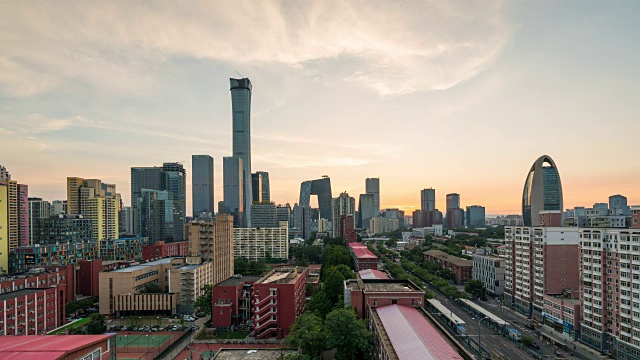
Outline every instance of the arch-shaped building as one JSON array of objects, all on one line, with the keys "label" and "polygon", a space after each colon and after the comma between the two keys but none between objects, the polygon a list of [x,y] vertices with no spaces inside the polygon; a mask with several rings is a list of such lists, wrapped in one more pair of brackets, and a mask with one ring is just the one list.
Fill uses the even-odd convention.
[{"label": "arch-shaped building", "polygon": [[310,195],[317,195],[320,215],[320,217],[330,221],[332,218],[332,198],[330,177],[324,175],[321,179],[306,181],[301,184],[300,197],[300,206],[310,207]]},{"label": "arch-shaped building", "polygon": [[557,210],[562,211],[563,207],[563,197],[560,177],[555,163],[551,157],[547,155],[543,155],[537,159],[531,168],[527,176],[524,187],[522,201],[522,213],[525,226],[540,226],[540,211],[549,210]]}]

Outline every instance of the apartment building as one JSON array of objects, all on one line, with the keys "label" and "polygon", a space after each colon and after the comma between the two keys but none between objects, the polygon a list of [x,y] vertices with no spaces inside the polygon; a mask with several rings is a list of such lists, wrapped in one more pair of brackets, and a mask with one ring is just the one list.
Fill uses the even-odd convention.
[{"label": "apartment building", "polygon": [[610,353],[618,359],[640,359],[640,229],[605,229],[585,228],[580,230],[580,291],[582,302],[582,319],[580,325],[580,341],[601,351]]},{"label": "apartment building", "polygon": [[355,242],[349,242],[348,247],[349,251],[353,260],[354,266],[357,271],[369,269],[377,270],[377,264],[378,260],[377,256],[370,251],[367,246],[361,243]]},{"label": "apartment building", "polygon": [[531,316],[541,322],[544,305],[544,295],[561,295],[568,289],[577,290],[579,286],[579,269],[577,265],[579,261],[579,236],[577,228],[557,227],[505,227],[505,298],[507,305],[524,314]]},{"label": "apartment building", "polygon": [[14,272],[25,272],[32,268],[36,268],[46,266],[61,266],[69,264],[74,264],[82,260],[91,260],[99,257],[98,245],[96,241],[86,241],[81,242],[46,245],[38,245],[23,247],[19,247],[14,250],[14,255],[11,259],[11,267]]},{"label": "apartment building", "polygon": [[[0,294],[0,319],[2,322],[0,326],[1,335],[41,335],[58,327],[63,324],[60,319],[64,319],[65,306],[60,306],[60,301],[59,294],[55,288],[25,288],[20,290]],[[59,317],[59,311],[63,313]]]},{"label": "apartment building", "polygon": [[456,284],[461,285],[472,278],[473,261],[471,260],[465,259],[451,255],[439,250],[429,250],[424,253],[425,260],[436,263],[441,268],[449,269],[453,273]]},{"label": "apartment building", "polygon": [[473,279],[480,280],[484,285],[488,292],[494,295],[501,295],[504,293],[505,281],[505,259],[500,257],[485,255],[473,254]]},{"label": "apartment building", "polygon": [[195,303],[198,297],[204,295],[203,287],[208,284],[212,284],[213,274],[213,262],[201,263],[199,258],[188,258],[190,263],[177,268],[168,269],[168,293],[177,293],[177,299],[178,303],[177,312],[184,314],[193,314]]},{"label": "apartment building", "polygon": [[269,258],[282,259],[287,259],[289,254],[288,225],[288,221],[280,221],[279,227],[273,228],[233,228],[233,256],[236,258],[244,258],[255,261],[256,260]]},{"label": "apartment building", "polygon": [[306,303],[305,291],[308,268],[299,266],[274,268],[254,283],[253,299],[252,303],[255,339],[276,338],[280,339],[286,336],[296,319],[304,310]]},{"label": "apartment building", "polygon": [[142,258],[144,261],[155,260],[160,259],[166,257],[170,257],[185,256],[189,255],[189,242],[187,241],[178,242],[170,243],[166,243],[163,241],[156,241],[155,244],[143,246],[142,251]]},{"label": "apartment building", "polygon": [[233,216],[227,215],[218,215],[214,221],[192,221],[186,227],[186,235],[189,246],[189,252],[190,256],[200,256],[204,262],[211,262],[213,265],[213,274],[212,283],[216,284],[232,276],[234,267],[234,249]]},{"label": "apartment building", "polygon": [[215,327],[229,327],[232,325],[246,325],[251,318],[252,312],[253,284],[261,277],[249,276],[235,275],[215,285],[212,289],[212,325]]}]

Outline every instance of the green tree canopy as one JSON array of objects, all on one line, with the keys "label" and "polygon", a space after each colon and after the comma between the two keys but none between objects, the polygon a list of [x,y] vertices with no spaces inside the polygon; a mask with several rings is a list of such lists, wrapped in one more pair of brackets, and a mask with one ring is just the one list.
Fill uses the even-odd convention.
[{"label": "green tree canopy", "polygon": [[529,346],[533,343],[533,339],[529,336],[524,335],[520,337],[520,339],[523,345]]},{"label": "green tree canopy", "polygon": [[327,249],[323,261],[323,268],[326,267],[336,266],[342,264],[348,267],[352,268],[352,260],[351,256],[345,246],[341,245],[330,245]]},{"label": "green tree canopy", "polygon": [[200,289],[205,293],[197,298],[195,303],[195,307],[200,309],[198,310],[208,315],[212,313],[212,284],[206,284]]},{"label": "green tree canopy", "polygon": [[353,309],[347,309],[342,308],[334,310],[328,314],[324,324],[324,327],[327,334],[326,348],[331,349],[336,348],[335,359],[341,360],[364,359],[369,355],[373,344],[373,334],[367,330],[365,320],[358,320]]},{"label": "green tree canopy", "polygon": [[474,279],[468,281],[465,285],[465,291],[475,297],[480,297],[484,295],[485,293],[485,286],[480,280]]},{"label": "green tree canopy", "polygon": [[327,335],[321,318],[312,312],[306,312],[297,318],[284,342],[288,347],[298,348],[303,355],[307,355],[309,359],[320,359],[322,353],[326,347],[326,341]]},{"label": "green tree canopy", "polygon": [[322,288],[325,292],[329,298],[332,304],[336,304],[344,293],[344,280],[348,280],[340,269],[336,266],[331,266],[325,273],[325,279],[322,285]]},{"label": "green tree canopy", "polygon": [[334,304],[322,287],[321,289],[316,290],[311,299],[307,307],[308,311],[314,313],[323,319],[326,318],[327,314],[331,312],[334,307]]},{"label": "green tree canopy", "polygon": [[107,331],[106,322],[106,318],[104,315],[95,313],[97,314],[91,314],[91,322],[87,327],[87,333],[90,334],[102,334]]}]

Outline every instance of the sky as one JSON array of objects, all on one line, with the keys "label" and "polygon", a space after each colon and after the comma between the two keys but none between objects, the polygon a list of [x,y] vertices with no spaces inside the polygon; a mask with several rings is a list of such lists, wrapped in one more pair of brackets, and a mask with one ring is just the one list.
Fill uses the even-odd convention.
[{"label": "sky", "polygon": [[97,178],[116,185],[126,205],[130,204],[130,168],[183,160],[187,173],[187,214],[191,213],[191,154],[209,154],[215,158],[215,201],[223,200],[222,159],[232,151],[230,77],[249,77],[253,83],[252,122],[252,169],[270,173],[271,199],[277,203],[297,203],[301,181],[331,176],[333,196],[345,191],[355,197],[364,192],[366,177],[380,177],[381,208],[401,208],[408,212],[418,208],[421,188],[436,188],[437,207],[444,210],[446,193],[460,193],[462,206],[485,205],[487,214],[520,214],[522,190],[528,169],[544,153],[556,160],[562,182],[565,208],[607,201],[609,194],[627,195],[630,204],[640,204],[638,181],[640,170],[634,134],[640,134],[640,27],[638,2],[559,1],[358,1],[226,1],[64,2],[0,1],[0,161],[18,182],[28,184],[30,195],[52,200],[66,198],[66,176]]}]

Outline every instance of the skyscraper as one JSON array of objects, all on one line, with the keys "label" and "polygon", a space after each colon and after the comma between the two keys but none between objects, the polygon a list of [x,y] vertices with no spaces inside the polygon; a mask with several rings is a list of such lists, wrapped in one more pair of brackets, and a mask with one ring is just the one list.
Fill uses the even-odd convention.
[{"label": "skyscraper", "polygon": [[446,209],[447,211],[453,209],[459,209],[460,207],[460,195],[456,193],[446,194]]},{"label": "skyscraper", "polygon": [[332,204],[332,223],[333,237],[340,237],[340,221],[341,215],[355,215],[355,198],[351,197],[346,192],[342,192],[339,197],[333,199]]},{"label": "skyscraper", "polygon": [[211,213],[215,213],[214,196],[214,159],[208,155],[192,155],[192,209],[194,218],[198,216],[201,212]]},{"label": "skyscraper", "polygon": [[435,202],[435,189],[431,188],[427,189],[425,189],[421,190],[421,210],[424,211],[428,212],[436,209]]},{"label": "skyscraper", "polygon": [[252,175],[251,173],[252,189],[252,201],[256,203],[261,203],[263,202],[262,193],[262,180],[263,182],[262,175],[259,173],[253,173]]},{"label": "skyscraper", "polygon": [[527,176],[524,187],[522,201],[522,213],[525,226],[540,226],[540,221],[539,212],[545,210],[563,210],[563,201],[562,188],[559,173],[555,163],[548,155],[543,155],[535,161]]},{"label": "skyscraper", "polygon": [[39,220],[49,218],[52,214],[52,208],[51,204],[47,201],[45,201],[41,198],[28,198],[29,214],[29,245],[32,246],[38,243],[38,239],[37,234],[38,230]]},{"label": "skyscraper", "polygon": [[367,178],[365,182],[365,190],[366,194],[373,194],[374,206],[373,213],[374,211],[374,217],[379,215],[380,211],[380,185],[379,178]]},{"label": "skyscraper", "polygon": [[251,141],[250,122],[251,106],[252,84],[248,78],[236,79],[230,79],[232,103],[233,139],[233,156],[241,159],[242,172],[241,185],[243,192],[243,226],[250,227],[250,210],[252,202],[251,163]]},{"label": "skyscraper", "polygon": [[231,157],[224,157],[223,161],[224,213],[233,215],[234,219],[234,226],[239,227],[245,226],[243,216],[245,216],[244,207],[245,203],[244,198],[243,175],[244,175],[242,158],[235,156]]},{"label": "skyscraper", "polygon": [[379,216],[379,210],[376,214],[375,209],[375,194],[371,193],[366,194],[361,194],[359,198],[358,212],[357,227],[362,229],[369,228],[370,219],[374,217]]},{"label": "skyscraper", "polygon": [[470,228],[480,228],[485,227],[485,207],[477,205],[473,205],[468,207],[467,205],[465,215],[466,213],[466,225]]},{"label": "skyscraper", "polygon": [[324,176],[320,179],[306,181],[301,184],[300,197],[300,206],[306,207],[310,207],[310,195],[317,195],[320,213],[320,217],[328,220],[332,220],[332,201],[331,182],[329,176]]},{"label": "skyscraper", "polygon": [[[253,189],[253,194],[259,193],[261,203],[262,202],[271,202],[270,196],[270,192],[269,173],[262,171],[258,171],[252,175],[260,176],[260,189]],[[256,201],[256,197],[254,194],[253,201]]]}]

